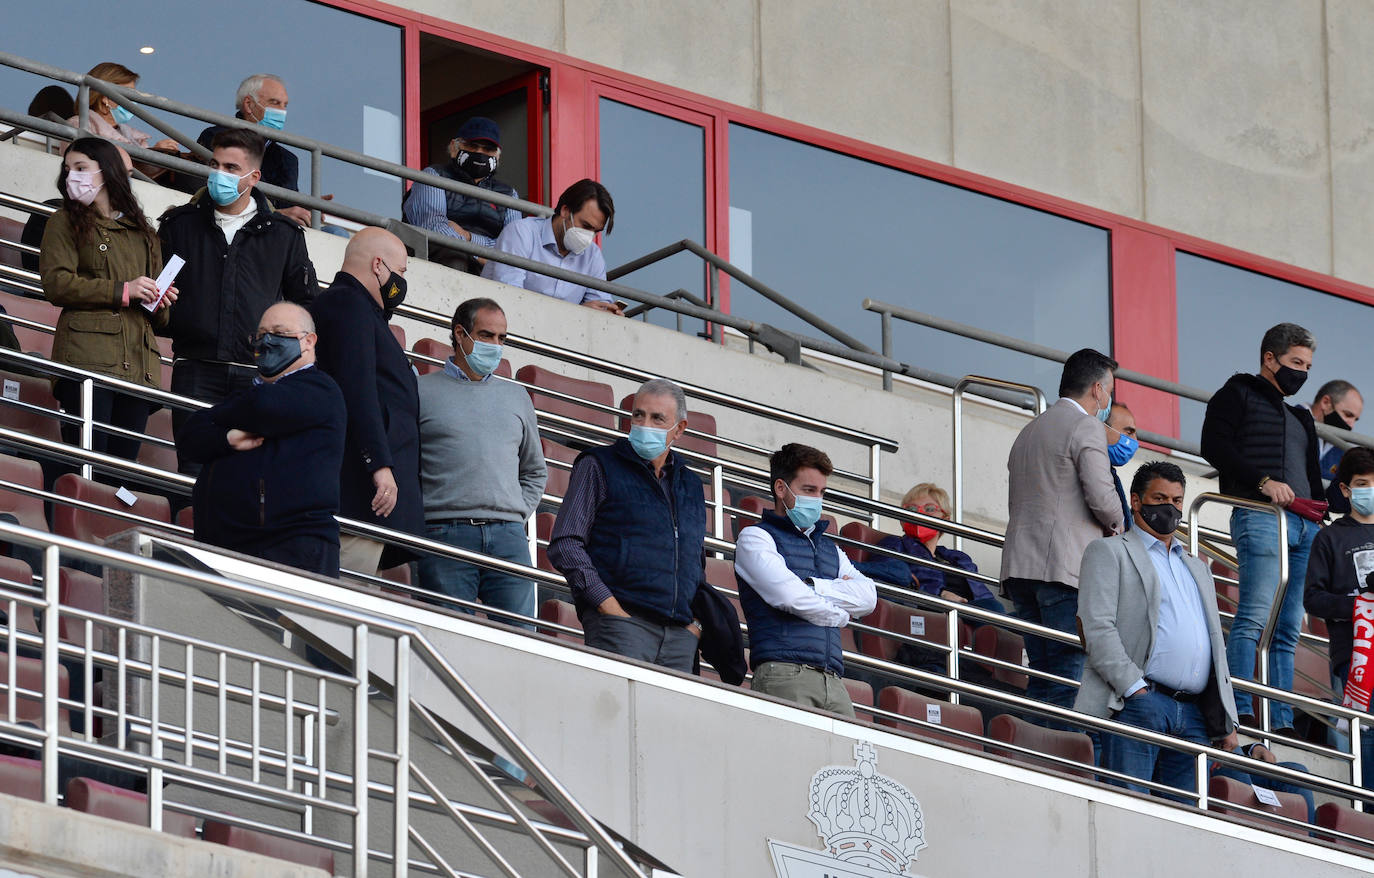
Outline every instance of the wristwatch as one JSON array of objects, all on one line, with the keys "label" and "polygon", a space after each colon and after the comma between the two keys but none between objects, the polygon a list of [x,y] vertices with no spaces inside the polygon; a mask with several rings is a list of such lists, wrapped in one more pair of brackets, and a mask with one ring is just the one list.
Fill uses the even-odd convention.
[{"label": "wristwatch", "polygon": [[1271,476],[1265,475],[1260,480],[1258,484],[1257,489],[1262,492],[1265,485],[1271,480]]}]

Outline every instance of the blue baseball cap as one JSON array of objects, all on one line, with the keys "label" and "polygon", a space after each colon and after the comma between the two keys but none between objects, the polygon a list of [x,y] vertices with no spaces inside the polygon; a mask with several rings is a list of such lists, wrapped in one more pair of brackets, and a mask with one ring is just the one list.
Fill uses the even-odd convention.
[{"label": "blue baseball cap", "polygon": [[489,118],[477,116],[467,119],[460,127],[455,135],[457,139],[469,141],[487,141],[495,146],[500,147],[500,130],[496,123]]}]

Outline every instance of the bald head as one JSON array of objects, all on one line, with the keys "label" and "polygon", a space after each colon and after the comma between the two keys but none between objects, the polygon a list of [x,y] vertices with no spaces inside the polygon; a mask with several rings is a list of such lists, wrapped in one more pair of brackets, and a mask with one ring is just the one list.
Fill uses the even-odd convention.
[{"label": "bald head", "polygon": [[257,338],[269,335],[296,340],[300,346],[300,356],[280,372],[271,376],[260,376],[270,383],[290,372],[316,362],[315,348],[317,340],[313,318],[304,307],[291,302],[279,302],[267,308],[258,322]]},{"label": "bald head", "polygon": [[382,283],[393,272],[404,278],[407,265],[407,251],[400,239],[390,232],[377,227],[368,227],[359,231],[351,238],[344,255],[342,270],[355,278],[367,289],[379,306],[382,304],[380,289]]}]

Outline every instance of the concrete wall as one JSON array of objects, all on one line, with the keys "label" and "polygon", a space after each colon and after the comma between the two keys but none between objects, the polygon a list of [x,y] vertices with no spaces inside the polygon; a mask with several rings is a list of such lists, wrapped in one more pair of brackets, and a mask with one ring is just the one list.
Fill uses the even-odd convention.
[{"label": "concrete wall", "polygon": [[1374,284],[1374,252],[1365,244],[1374,230],[1374,137],[1374,69],[1365,49],[1374,37],[1374,8],[1365,0],[869,0],[839,5],[821,0],[723,0],[709,4],[641,2],[637,0],[406,0],[400,4],[427,14],[743,106],[1366,284]]}]

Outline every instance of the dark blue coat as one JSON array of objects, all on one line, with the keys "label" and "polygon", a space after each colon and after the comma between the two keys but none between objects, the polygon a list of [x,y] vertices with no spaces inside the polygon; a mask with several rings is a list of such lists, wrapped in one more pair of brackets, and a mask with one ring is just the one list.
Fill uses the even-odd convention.
[{"label": "dark blue coat", "polygon": [[[417,535],[425,532],[420,485],[419,401],[416,377],[401,346],[390,331],[387,315],[357,279],[342,271],[310,307],[319,337],[317,348],[318,365],[337,381],[347,405],[347,435],[340,475],[340,508],[342,516]],[[374,515],[370,506],[375,493],[373,472],[390,466],[398,488],[396,507],[387,518]],[[388,546],[381,564],[386,568],[410,560],[414,553]]]},{"label": "dark blue coat", "polygon": [[[344,398],[334,380],[315,367],[284,375],[275,382],[251,386],[210,409],[193,412],[176,438],[178,451],[182,458],[204,464],[193,490],[195,537],[200,541],[255,555],[282,540],[311,534],[338,544],[339,482],[336,474],[343,455],[346,416]],[[257,449],[235,452],[225,439],[228,429],[241,429],[266,438]]]}]

